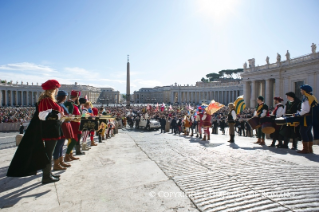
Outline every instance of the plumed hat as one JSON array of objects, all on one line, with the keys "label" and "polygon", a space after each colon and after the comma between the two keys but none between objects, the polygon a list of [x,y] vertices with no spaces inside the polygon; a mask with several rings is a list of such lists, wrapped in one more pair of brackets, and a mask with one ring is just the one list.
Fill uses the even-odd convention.
[{"label": "plumed hat", "polygon": [[60,90],[57,95],[58,96],[68,96],[68,93],[62,90]]},{"label": "plumed hat", "polygon": [[301,85],[300,88],[301,89],[308,93],[311,93],[312,91],[312,87],[306,84],[305,85]]},{"label": "plumed hat", "polygon": [[80,104],[84,104],[88,101],[84,98],[80,98],[79,101]]},{"label": "plumed hat", "polygon": [[296,96],[294,92],[287,92],[286,95],[293,98],[296,98]]},{"label": "plumed hat", "polygon": [[54,79],[50,80],[49,80],[42,84],[41,86],[43,90],[50,90],[58,88],[62,87],[61,86],[57,80],[52,80]]},{"label": "plumed hat", "polygon": [[81,92],[79,91],[72,90],[71,92],[71,96],[79,97],[81,94]]},{"label": "plumed hat", "polygon": [[281,97],[274,97],[274,100],[276,100],[280,102],[284,101],[283,100]]}]

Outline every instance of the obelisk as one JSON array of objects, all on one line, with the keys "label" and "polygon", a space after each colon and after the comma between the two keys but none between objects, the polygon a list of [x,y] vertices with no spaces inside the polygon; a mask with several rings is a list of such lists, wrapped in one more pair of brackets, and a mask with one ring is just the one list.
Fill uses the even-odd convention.
[{"label": "obelisk", "polygon": [[127,55],[127,83],[126,87],[127,85],[126,90],[126,106],[129,107],[130,107],[130,66],[129,59],[129,55]]}]

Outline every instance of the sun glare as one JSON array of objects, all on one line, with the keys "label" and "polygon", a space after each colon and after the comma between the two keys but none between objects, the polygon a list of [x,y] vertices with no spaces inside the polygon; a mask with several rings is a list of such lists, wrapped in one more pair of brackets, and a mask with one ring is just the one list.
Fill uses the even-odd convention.
[{"label": "sun glare", "polygon": [[197,7],[197,12],[203,15],[208,18],[212,19],[215,21],[220,21],[230,16],[236,12],[236,8],[239,2],[238,0],[197,0],[196,2],[195,0]]}]

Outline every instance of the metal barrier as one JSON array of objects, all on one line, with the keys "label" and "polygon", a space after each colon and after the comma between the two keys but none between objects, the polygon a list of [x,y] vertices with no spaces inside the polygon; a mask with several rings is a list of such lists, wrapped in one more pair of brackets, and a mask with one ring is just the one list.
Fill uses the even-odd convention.
[{"label": "metal barrier", "polygon": [[14,123],[0,123],[0,132],[4,132],[15,131],[19,131],[20,125],[20,123],[18,122]]}]

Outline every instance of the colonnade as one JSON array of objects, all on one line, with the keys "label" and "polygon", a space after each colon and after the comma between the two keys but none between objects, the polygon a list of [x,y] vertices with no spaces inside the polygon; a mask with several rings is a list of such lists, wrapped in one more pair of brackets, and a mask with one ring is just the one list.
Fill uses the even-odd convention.
[{"label": "colonnade", "polygon": [[188,103],[198,103],[202,101],[203,100],[209,101],[214,100],[225,105],[236,100],[238,96],[242,95],[242,90],[238,88],[237,90],[227,90],[207,91],[172,91],[171,94],[171,102]]},{"label": "colonnade", "polygon": [[41,91],[37,91],[17,90],[13,90],[7,89],[9,90],[0,90],[0,100],[1,106],[18,106],[16,105],[23,106],[34,105],[36,102],[38,98],[41,93]]},{"label": "colonnade", "polygon": [[246,107],[251,108],[252,108],[256,107],[257,103],[257,97],[259,96],[263,96],[264,98],[264,102],[269,106],[274,106],[274,102],[273,98],[276,96],[279,96],[280,83],[280,79],[267,79],[263,80],[257,80],[245,81],[244,84],[244,97],[246,105]]}]

